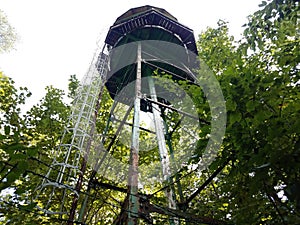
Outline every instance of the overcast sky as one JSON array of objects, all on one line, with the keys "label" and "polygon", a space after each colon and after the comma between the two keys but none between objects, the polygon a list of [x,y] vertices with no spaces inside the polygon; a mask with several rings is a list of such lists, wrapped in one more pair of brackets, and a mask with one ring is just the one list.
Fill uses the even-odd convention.
[{"label": "overcast sky", "polygon": [[71,74],[76,74],[79,79],[83,77],[88,68],[100,36],[105,37],[107,28],[112,25],[116,18],[129,9],[135,7],[145,5],[151,5],[163,8],[165,9],[177,18],[179,22],[193,29],[196,36],[208,26],[216,27],[217,22],[220,18],[229,22],[230,29],[230,33],[237,37],[243,30],[241,26],[247,22],[247,16],[259,9],[258,5],[262,0],[186,0],[182,1],[172,0],[112,0],[108,1],[94,0],[9,0],[0,0],[0,9],[4,11],[11,25],[14,26],[20,38],[15,50],[4,54],[0,54],[0,69],[8,76],[12,77],[16,82],[16,86],[27,86],[33,95],[28,103],[28,108],[31,104],[35,104],[45,93],[44,88],[48,85],[53,85],[58,88],[66,90],[68,85],[68,79]]}]

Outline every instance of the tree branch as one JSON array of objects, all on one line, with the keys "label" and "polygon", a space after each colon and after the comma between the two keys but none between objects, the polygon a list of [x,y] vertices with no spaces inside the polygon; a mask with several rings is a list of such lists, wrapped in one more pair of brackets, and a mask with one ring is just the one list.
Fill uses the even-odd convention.
[{"label": "tree branch", "polygon": [[216,169],[208,179],[192,194],[185,202],[179,203],[178,204],[180,208],[187,208],[188,204],[205,188],[213,179],[214,178],[220,173],[229,162],[231,159],[231,157],[229,157],[220,167]]}]

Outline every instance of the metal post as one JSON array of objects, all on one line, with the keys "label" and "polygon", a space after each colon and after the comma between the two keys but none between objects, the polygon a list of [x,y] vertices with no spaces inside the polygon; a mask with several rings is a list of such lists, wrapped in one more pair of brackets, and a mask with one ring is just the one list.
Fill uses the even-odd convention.
[{"label": "metal post", "polygon": [[[164,122],[165,134],[166,139],[168,147],[169,147],[169,151],[171,158],[171,162],[175,163],[173,162],[175,161],[174,154],[174,150],[173,150],[171,134],[169,132],[169,128],[167,122],[167,120],[164,109],[163,111],[162,109],[162,118]],[[183,202],[184,200],[183,192],[182,191],[182,187],[180,182],[180,178],[177,172],[175,175],[175,182],[177,185],[178,192],[180,200],[180,202]],[[176,191],[174,185],[175,184],[172,184],[171,187],[174,194],[173,198],[176,199]],[[173,178],[168,181],[171,183],[173,183]],[[178,224],[180,225],[181,223],[179,220]]]},{"label": "metal post", "polygon": [[[160,109],[157,105],[152,107],[153,109],[153,113],[155,128],[156,135],[158,144],[161,162],[162,168],[163,180],[167,182],[169,181],[171,175],[170,166],[170,162],[165,140],[163,126]],[[157,102],[157,97],[154,82],[152,77],[148,75],[148,83],[150,91],[151,99],[156,102]],[[168,201],[168,207],[172,209],[176,209],[176,202],[174,201],[172,189],[166,189],[165,193]],[[175,224],[174,218],[169,221],[171,225]]]},{"label": "metal post", "polygon": [[[91,189],[91,183],[95,175],[95,172],[93,171],[89,180],[88,184],[87,193],[85,197],[81,206],[81,208],[79,212],[78,220],[79,222],[83,222],[85,216],[87,204]],[[113,112],[117,104],[117,102],[115,101],[112,106],[109,116],[109,117],[106,123],[106,127],[105,127],[101,141],[104,144],[105,139],[111,119],[110,120],[112,113]],[[101,94],[102,92],[104,90],[101,90]],[[100,102],[99,105],[100,107]]]},{"label": "metal post", "polygon": [[141,44],[142,43],[138,42],[137,57],[137,66],[136,83],[135,90],[134,109],[134,113],[132,133],[131,153],[130,158],[131,164],[130,162],[129,176],[128,181],[129,179],[129,185],[130,193],[129,200],[128,225],[137,225],[138,223],[139,202],[138,195],[138,164],[139,154],[138,156],[139,150],[139,135],[140,113],[140,108],[141,86]]}]

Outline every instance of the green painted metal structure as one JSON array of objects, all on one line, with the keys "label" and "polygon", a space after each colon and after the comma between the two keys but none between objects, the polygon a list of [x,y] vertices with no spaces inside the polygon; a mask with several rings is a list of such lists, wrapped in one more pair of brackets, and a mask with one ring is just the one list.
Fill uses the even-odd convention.
[{"label": "green painted metal structure", "polygon": [[[106,84],[112,98],[125,86],[129,83],[135,80],[136,69],[135,65],[131,65],[123,67],[120,69],[114,69],[126,58],[131,57],[136,58],[136,53],[132,52],[130,56],[124,47],[124,52],[121,48],[117,48],[123,45],[139,41],[155,41],[166,42],[178,45],[188,50],[191,54],[186,54],[181,59],[182,63],[186,65],[190,68],[197,67],[197,61],[195,57],[198,53],[197,50],[194,35],[191,29],[179,23],[175,17],[163,9],[147,5],[129,10],[119,17],[111,27],[106,37],[105,42],[108,46],[109,49],[118,49],[117,53],[113,53],[110,55],[111,61],[110,67],[114,74],[108,74],[109,78]],[[167,62],[152,60],[147,60],[147,63],[142,63],[142,78],[150,75],[159,68],[163,71],[167,71],[171,74],[177,74],[172,79],[181,79],[194,81],[194,77],[192,77],[190,73],[181,68],[176,67]],[[164,53],[158,53],[158,57],[166,57],[171,58],[179,54],[178,53],[176,48],[173,53],[172,50],[168,49],[168,56],[164,55]],[[153,49],[153,51],[159,51],[159,46],[157,49]]]}]

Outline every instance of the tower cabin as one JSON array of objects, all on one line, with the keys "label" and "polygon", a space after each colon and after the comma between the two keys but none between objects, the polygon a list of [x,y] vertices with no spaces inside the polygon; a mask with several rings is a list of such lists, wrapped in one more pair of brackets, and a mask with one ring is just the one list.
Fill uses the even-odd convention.
[{"label": "tower cabin", "polygon": [[[147,5],[130,9],[119,17],[110,28],[105,40],[107,46],[109,51],[109,71],[106,86],[113,100],[117,94],[127,85],[136,79],[136,60],[137,54],[136,47],[136,43],[140,42],[142,46],[142,77],[151,76],[156,71],[171,75],[173,80],[188,80],[192,82],[196,79],[191,70],[198,65],[196,57],[198,52],[196,46],[194,35],[191,29],[179,23],[175,17],[165,10],[160,8]],[[147,94],[147,85],[142,83],[142,90]],[[141,110],[147,111],[147,108],[142,101]]]}]

